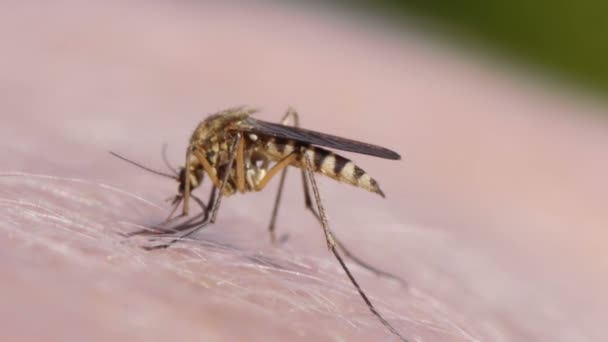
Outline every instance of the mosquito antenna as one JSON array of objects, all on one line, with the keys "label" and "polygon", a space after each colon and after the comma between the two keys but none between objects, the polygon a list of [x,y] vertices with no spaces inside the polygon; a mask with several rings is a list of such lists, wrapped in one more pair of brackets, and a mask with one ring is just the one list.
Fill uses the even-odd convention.
[{"label": "mosquito antenna", "polygon": [[177,170],[172,166],[168,159],[167,152],[168,144],[166,143],[165,142],[162,146],[162,153],[161,151],[163,161],[168,168],[177,176],[179,174]]},{"label": "mosquito antenna", "polygon": [[122,160],[140,168],[147,171],[155,174],[158,175],[173,179],[177,179],[176,175],[172,175],[158,171],[154,170],[136,162],[126,158],[114,152],[110,151],[109,153],[114,156]]}]

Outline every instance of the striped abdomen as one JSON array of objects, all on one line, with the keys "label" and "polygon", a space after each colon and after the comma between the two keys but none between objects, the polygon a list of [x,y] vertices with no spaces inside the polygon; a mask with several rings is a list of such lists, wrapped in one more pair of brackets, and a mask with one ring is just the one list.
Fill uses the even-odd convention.
[{"label": "striped abdomen", "polygon": [[[362,169],[350,160],[328,150],[316,146],[306,145],[290,140],[272,138],[264,143],[266,152],[271,155],[273,160],[277,161],[293,152],[299,153],[302,149],[314,165],[314,171],[323,174],[341,182],[353,185],[384,196],[377,182]],[[292,165],[301,168],[305,165],[301,155]]]}]

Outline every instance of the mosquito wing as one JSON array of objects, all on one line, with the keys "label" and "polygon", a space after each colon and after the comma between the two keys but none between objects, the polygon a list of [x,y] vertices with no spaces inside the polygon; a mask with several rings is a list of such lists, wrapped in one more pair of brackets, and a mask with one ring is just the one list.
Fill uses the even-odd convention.
[{"label": "mosquito wing", "polygon": [[261,135],[265,135],[292,140],[303,143],[363,154],[388,159],[397,160],[401,159],[399,154],[386,148],[362,142],[300,128],[273,123],[255,119],[250,117],[241,121],[238,126],[238,129],[244,131]]}]

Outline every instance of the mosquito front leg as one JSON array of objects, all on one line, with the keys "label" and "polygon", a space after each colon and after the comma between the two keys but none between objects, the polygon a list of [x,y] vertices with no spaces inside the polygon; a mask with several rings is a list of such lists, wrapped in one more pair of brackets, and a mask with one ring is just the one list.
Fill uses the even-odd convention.
[{"label": "mosquito front leg", "polygon": [[[175,217],[171,217],[174,212],[175,212],[181,201],[180,198],[176,203],[170,215],[160,226],[156,226],[152,228],[143,229],[123,235],[127,237],[140,235],[145,236],[169,236],[187,229],[189,227],[181,228],[196,219],[200,216],[198,215],[194,217],[180,225],[173,228],[166,228],[162,227],[165,226],[171,222],[176,220],[182,217],[182,215]],[[204,216],[208,215],[208,210],[206,206],[202,200],[196,196],[191,194],[191,196],[197,203],[200,207]]]},{"label": "mosquito front leg", "polygon": [[[187,231],[164,244],[145,248],[149,250],[156,249],[166,248],[178,241],[179,241],[193,234],[206,226],[210,223],[215,223],[223,195],[225,184],[226,184],[236,157],[236,148],[241,139],[241,133],[237,134],[232,143],[229,152],[230,158],[218,190],[219,194],[215,196],[216,187],[213,188],[209,202],[211,206],[210,211],[206,206],[203,212],[204,216],[201,222],[195,223],[194,224],[184,223],[173,229],[175,231]],[[209,212],[211,212],[211,216],[209,216]]]},{"label": "mosquito front leg", "polygon": [[[216,187],[220,187],[221,185],[220,181],[216,173],[216,171],[211,165],[205,156],[202,152],[196,149],[192,151],[192,153],[199,161],[210,178],[212,182]],[[188,176],[186,179],[189,180]]]},{"label": "mosquito front leg", "polygon": [[[182,214],[178,215],[180,216],[173,217],[173,216],[177,210],[180,204],[183,200],[183,196],[177,196],[174,200],[174,207],[171,212],[167,218],[163,223],[163,225],[166,225],[170,223],[183,217],[185,216]],[[207,215],[208,209],[207,205],[198,197],[194,195],[191,193],[190,195],[192,199],[194,199],[197,203],[201,209],[204,214]],[[211,202],[208,201],[209,205]]]},{"label": "mosquito front leg", "polygon": [[337,248],[335,240],[329,226],[327,217],[323,206],[322,205],[318,187],[314,175],[314,165],[304,148],[301,151],[301,157],[304,161],[306,172],[310,181],[313,191],[313,193],[325,235],[328,248],[334,255],[347,275],[349,279],[358,292],[361,297],[366,304],[368,308],[386,328],[403,341],[407,342],[408,341],[383,317],[371,302],[358,283],[346,265]]},{"label": "mosquito front leg", "polygon": [[283,125],[287,125],[287,123],[290,117],[293,119],[293,125],[294,127],[298,127],[300,126],[299,121],[299,115],[295,109],[291,107],[289,107],[287,111],[281,120],[281,124]]},{"label": "mosquito front leg", "polygon": [[[209,211],[206,207],[202,213],[175,227],[169,230],[173,234],[180,232],[182,232],[180,235],[172,237],[174,238],[168,242],[159,245],[144,247],[144,249],[149,250],[161,249],[166,248],[170,246],[179,241],[184,239],[203,228],[207,226],[209,222]],[[217,188],[214,186],[211,191],[208,203],[214,203],[216,195]],[[195,222],[201,215],[203,217],[199,222]],[[197,198],[193,196],[193,198]]]}]

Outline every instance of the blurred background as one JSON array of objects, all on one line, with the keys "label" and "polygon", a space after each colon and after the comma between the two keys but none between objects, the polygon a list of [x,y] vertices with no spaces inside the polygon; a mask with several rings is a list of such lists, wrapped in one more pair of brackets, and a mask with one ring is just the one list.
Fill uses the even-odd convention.
[{"label": "blurred background", "polygon": [[457,40],[459,44],[463,44],[490,52],[497,58],[525,65],[564,83],[573,83],[588,90],[604,93],[608,90],[608,45],[605,38],[608,33],[608,23],[605,19],[605,14],[608,10],[608,3],[594,0],[572,1],[528,1],[518,0],[506,2],[469,0],[465,1],[360,1],[336,1],[341,6],[355,8],[361,13],[373,13],[380,18],[389,19],[395,22],[407,23],[415,19],[427,29],[438,32],[444,37]]}]

